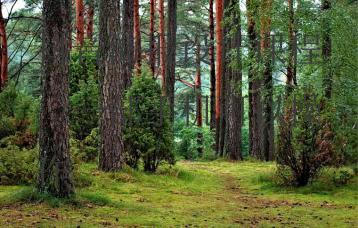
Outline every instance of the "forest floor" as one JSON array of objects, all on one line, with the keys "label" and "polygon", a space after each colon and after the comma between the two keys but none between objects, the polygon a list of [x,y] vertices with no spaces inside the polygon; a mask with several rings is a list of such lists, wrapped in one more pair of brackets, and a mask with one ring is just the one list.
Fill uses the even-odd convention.
[{"label": "forest floor", "polygon": [[146,174],[139,171],[125,170],[118,173],[106,174],[98,171],[95,164],[83,164],[80,168],[83,175],[93,183],[89,187],[77,188],[77,195],[75,199],[67,200],[59,200],[49,197],[36,195],[31,187],[19,186],[0,186],[0,227],[136,227],[140,226],[169,227],[177,226],[184,227],[358,227],[357,205],[358,182],[356,176],[351,183],[343,187],[337,187],[325,184],[323,179],[314,183],[309,186],[297,189],[278,187],[272,183],[271,178],[275,168],[274,163],[264,163],[249,161],[234,163],[222,161],[212,162],[180,162],[173,168],[166,167],[162,168],[155,174]]}]

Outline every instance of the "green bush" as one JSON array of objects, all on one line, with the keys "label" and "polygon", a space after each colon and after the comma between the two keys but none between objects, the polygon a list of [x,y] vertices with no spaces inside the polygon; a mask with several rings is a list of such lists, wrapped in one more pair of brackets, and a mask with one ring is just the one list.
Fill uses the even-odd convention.
[{"label": "green bush", "polygon": [[[289,106],[286,107],[285,113],[280,120],[280,128],[277,155],[277,159],[279,166],[285,166],[278,169],[278,173],[289,168],[292,174],[292,184],[299,186],[305,186],[315,177],[323,167],[337,163],[335,151],[339,144],[334,144],[337,135],[333,128],[334,120],[332,116],[334,113],[329,103],[314,92],[313,88],[309,87],[305,88],[295,89],[296,100],[295,109],[291,108],[291,110],[296,110],[296,116],[292,115]],[[292,100],[286,104],[287,105],[292,105]]]},{"label": "green bush", "polygon": [[16,146],[9,146],[5,148],[0,148],[0,185],[27,184],[35,184],[38,170],[38,150],[37,148],[29,150],[25,149],[21,149]]},{"label": "green bush", "polygon": [[[214,141],[213,133],[211,132],[209,127],[198,128],[197,126],[193,126],[187,127],[186,126],[179,130],[178,139],[179,143],[177,145],[176,150],[176,154],[182,158],[189,160],[195,160],[200,158],[198,152],[199,147],[202,147],[204,152],[202,158],[206,159],[211,160],[215,158],[213,149]],[[200,145],[197,139],[199,133],[203,136],[203,145]]]},{"label": "green bush", "polygon": [[174,163],[173,144],[173,130],[169,118],[169,109],[167,103],[164,98],[161,98],[161,89],[153,77],[148,69],[144,68],[140,77],[135,77],[131,86],[127,92],[125,98],[125,120],[126,126],[124,130],[124,138],[127,152],[126,161],[129,166],[136,168],[138,165],[139,158],[143,160],[145,171],[154,172],[162,161],[166,161],[170,163]]}]

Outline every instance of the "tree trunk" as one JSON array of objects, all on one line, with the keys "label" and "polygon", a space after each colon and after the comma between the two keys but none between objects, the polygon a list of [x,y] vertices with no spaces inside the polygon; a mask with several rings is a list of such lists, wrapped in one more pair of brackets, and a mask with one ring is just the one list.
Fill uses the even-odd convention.
[{"label": "tree trunk", "polygon": [[1,47],[0,74],[0,91],[4,88],[8,79],[8,53],[7,38],[5,21],[3,17],[2,10],[2,3],[0,3],[0,35]]},{"label": "tree trunk", "polygon": [[215,129],[216,125],[215,124],[215,115],[216,117],[215,110],[215,90],[216,92],[215,83],[215,54],[215,46],[214,41],[215,43],[214,35],[215,31],[214,30],[214,15],[213,6],[214,0],[210,0],[209,3],[209,37],[210,41],[209,46],[210,69],[210,128],[211,130]]},{"label": "tree trunk", "polygon": [[140,24],[139,5],[139,0],[134,0],[134,6],[133,4],[134,10],[134,50],[135,68],[136,74],[138,77],[141,73],[141,37]]},{"label": "tree trunk", "polygon": [[[196,103],[196,109],[197,127],[200,129],[198,130],[201,131],[202,127],[203,122],[202,119],[202,101],[201,80],[201,49],[199,37],[197,35],[196,40],[196,78],[195,83]],[[202,157],[203,153],[203,137],[202,132],[200,132],[198,134],[197,143],[198,141],[198,153],[199,157]]]},{"label": "tree trunk", "polygon": [[84,4],[83,0],[76,0],[76,41],[78,46],[82,47],[84,43]]},{"label": "tree trunk", "polygon": [[156,0],[150,0],[150,31],[149,35],[150,49],[150,53],[149,60],[150,68],[154,77],[155,74],[155,55],[156,57],[155,48],[155,33],[154,35],[155,29],[155,14],[156,4]]},{"label": "tree trunk", "polygon": [[124,86],[124,78],[120,68],[122,56],[121,57],[120,22],[120,0],[100,0],[99,31],[99,66],[101,94],[100,133],[100,144],[99,169],[106,171],[115,171],[121,169],[123,164],[123,155],[124,149],[122,133],[122,124],[121,126],[123,112],[122,102]]},{"label": "tree trunk", "polygon": [[259,78],[257,66],[258,64],[258,44],[255,19],[257,16],[257,7],[254,2],[254,0],[246,0],[247,16],[247,23],[248,25],[247,32],[249,40],[249,64],[248,68],[249,90],[249,154],[254,157],[258,159],[262,159],[261,138],[261,121],[262,117],[261,114],[262,112],[260,95],[261,85],[261,79]]},{"label": "tree trunk", "polygon": [[297,59],[297,41],[296,36],[295,21],[294,4],[293,0],[288,0],[289,19],[288,26],[288,31],[289,37],[288,48],[289,54],[287,70],[286,92],[286,97],[289,97],[295,85],[297,85],[296,74],[297,69],[296,65]]},{"label": "tree trunk", "polygon": [[234,7],[239,7],[237,0],[231,0],[229,9],[230,17],[232,20],[232,25],[237,26],[237,30],[235,34],[230,39],[230,49],[236,51],[234,58],[235,66],[228,70],[230,71],[227,88],[228,89],[227,96],[227,135],[227,151],[231,160],[242,160],[241,145],[241,141],[242,117],[242,90],[241,88],[242,78],[241,47],[241,34],[240,15],[240,11]]},{"label": "tree trunk", "polygon": [[93,41],[93,37],[94,21],[94,0],[89,0],[88,3],[87,15],[86,28],[86,35],[88,40]]},{"label": "tree trunk", "polygon": [[261,4],[261,40],[261,53],[263,64],[263,78],[264,82],[263,103],[263,113],[264,117],[263,126],[263,144],[262,146],[264,158],[267,161],[273,160],[274,154],[274,130],[273,107],[273,84],[271,60],[271,43],[270,34],[271,20],[272,0],[263,0]]},{"label": "tree trunk", "polygon": [[40,117],[40,131],[39,135],[40,155],[40,165],[38,189],[41,192],[49,192],[58,197],[68,197],[74,193],[74,187],[71,176],[71,166],[69,140],[69,123],[68,114],[69,108],[68,89],[70,47],[71,27],[71,4],[69,0],[59,0],[55,1],[49,0],[43,0],[43,7],[42,62],[43,68],[42,91],[42,101]]},{"label": "tree trunk", "polygon": [[217,49],[216,58],[216,84],[215,82],[216,90],[216,95],[215,100],[216,98],[215,106],[216,118],[215,123],[216,121],[216,152],[218,155],[220,146],[219,144],[220,134],[220,130],[221,108],[221,82],[223,73],[223,69],[222,65],[223,61],[223,31],[222,27],[223,15],[223,0],[216,0],[216,45]]},{"label": "tree trunk", "polygon": [[167,39],[167,55],[166,72],[165,70],[166,96],[168,97],[170,110],[170,119],[173,124],[174,120],[174,98],[175,80],[176,48],[176,42],[177,20],[177,15],[176,17],[177,9],[177,0],[168,0],[168,21],[167,28],[168,26]]},{"label": "tree trunk", "polygon": [[165,97],[166,95],[166,85],[165,78],[166,80],[165,72],[166,68],[165,63],[166,65],[165,58],[165,27],[164,8],[164,0],[159,0],[159,32],[160,40],[159,38],[160,46],[160,63],[162,82],[162,92]]},{"label": "tree trunk", "polygon": [[122,41],[123,47],[121,48],[122,50],[122,56],[125,56],[125,58],[121,58],[122,60],[122,72],[124,87],[126,90],[131,84],[131,79],[134,66],[134,14],[133,7],[134,9],[133,0],[123,0],[123,8],[122,31]]},{"label": "tree trunk", "polygon": [[330,12],[331,6],[331,0],[322,0],[322,7],[321,5],[323,15],[322,28],[323,32],[322,33],[322,37],[323,43],[322,47],[323,67],[323,83],[325,96],[328,100],[332,97],[332,93],[333,77],[331,62],[332,50],[331,31],[331,27],[329,17],[330,16],[326,14]]}]

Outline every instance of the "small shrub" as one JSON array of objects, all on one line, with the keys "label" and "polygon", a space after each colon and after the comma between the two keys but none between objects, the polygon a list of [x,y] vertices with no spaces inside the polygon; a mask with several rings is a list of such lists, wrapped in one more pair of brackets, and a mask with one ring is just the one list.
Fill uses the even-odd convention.
[{"label": "small shrub", "polygon": [[336,186],[340,186],[347,185],[354,177],[354,175],[350,172],[347,170],[340,170],[337,176],[335,172],[332,178],[332,180],[335,185]]},{"label": "small shrub", "polygon": [[126,125],[124,131],[124,138],[127,152],[126,159],[127,164],[133,168],[137,168],[139,159],[143,160],[145,171],[154,172],[160,164],[165,161],[170,163],[174,163],[173,144],[173,130],[169,118],[169,108],[164,98],[161,98],[161,89],[151,74],[149,69],[143,68],[141,77],[134,77],[132,85],[127,92],[125,98],[125,119]]},{"label": "small shrub", "polygon": [[[330,112],[331,112],[329,105],[325,100],[318,98],[318,95],[314,93],[312,88],[305,88],[302,90],[296,89],[296,94],[298,103],[295,104],[296,116],[292,115],[294,109],[290,109],[292,100],[287,105],[285,115],[281,118],[280,127],[277,160],[279,166],[284,166],[290,168],[292,175],[292,184],[299,186],[304,186],[315,177],[322,167],[332,164],[335,159],[334,146],[333,144],[335,136],[332,128]],[[286,168],[279,168],[278,171],[286,170]],[[323,108],[323,103],[326,106]]]},{"label": "small shrub", "polygon": [[35,184],[38,170],[38,157],[37,148],[29,150],[25,149],[21,149],[15,146],[8,146],[8,147],[0,149],[0,185],[27,184]]}]

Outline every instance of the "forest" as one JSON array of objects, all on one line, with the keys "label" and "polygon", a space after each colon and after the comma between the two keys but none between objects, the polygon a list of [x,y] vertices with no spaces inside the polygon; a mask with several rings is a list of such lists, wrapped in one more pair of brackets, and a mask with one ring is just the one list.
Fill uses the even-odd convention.
[{"label": "forest", "polygon": [[0,0],[0,227],[358,227],[358,129],[358,1],[354,0]]}]

